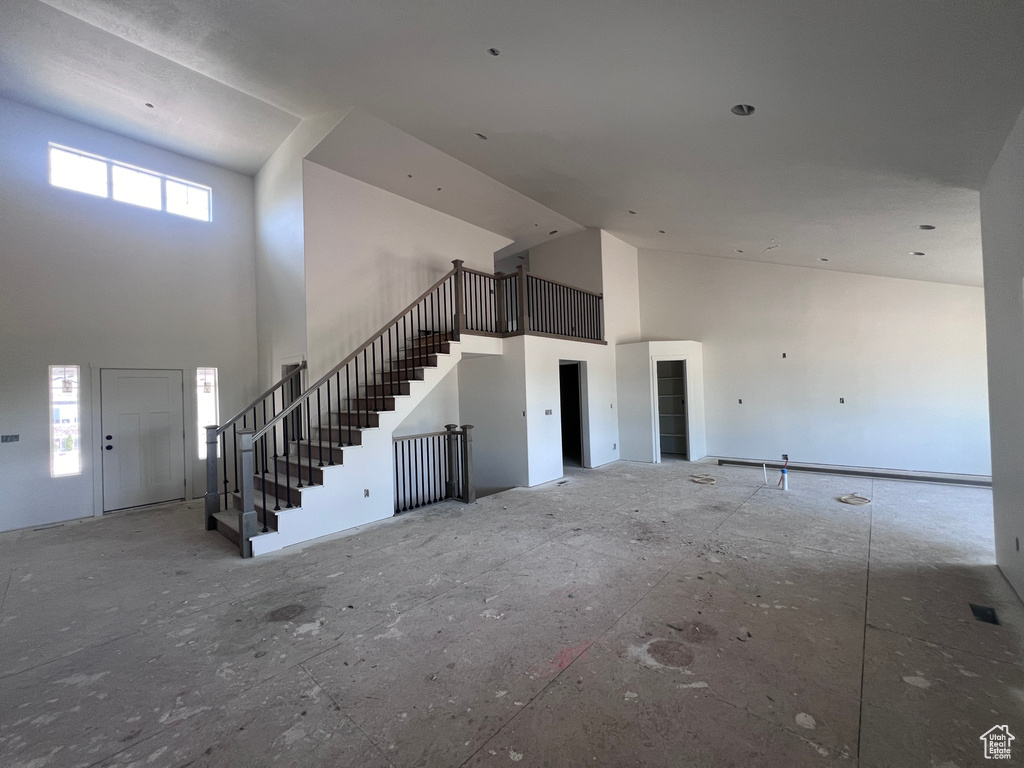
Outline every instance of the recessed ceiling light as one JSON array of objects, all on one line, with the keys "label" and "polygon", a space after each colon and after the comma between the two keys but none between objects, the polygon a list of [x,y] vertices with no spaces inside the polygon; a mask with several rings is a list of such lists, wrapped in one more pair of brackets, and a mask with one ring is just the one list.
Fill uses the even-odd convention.
[{"label": "recessed ceiling light", "polygon": [[920,224],[922,225],[918,225],[918,229],[923,230],[934,230],[937,228],[933,225],[925,224]]},{"label": "recessed ceiling light", "polygon": [[736,249],[735,253],[743,253],[745,252],[741,249]]},{"label": "recessed ceiling light", "polygon": [[636,211],[632,210],[628,210],[628,213],[632,215],[636,215]]},{"label": "recessed ceiling light", "polygon": [[143,105],[149,108],[154,108],[154,105],[151,103],[147,102]]},{"label": "recessed ceiling light", "polygon": [[753,106],[746,104],[736,104],[731,110],[733,114],[740,116],[749,116],[753,114],[755,110]]},{"label": "recessed ceiling light", "polygon": [[549,235],[553,235],[558,233],[558,230],[553,230],[549,232]]},{"label": "recessed ceiling light", "polygon": [[910,252],[910,255],[917,256],[922,256],[926,255],[925,252],[920,252],[916,251],[914,252]]},{"label": "recessed ceiling light", "polygon": [[819,257],[819,261],[824,262],[828,262],[829,260],[828,258],[824,257]]},{"label": "recessed ceiling light", "polygon": [[496,56],[500,55],[500,50],[492,47],[488,49],[488,51],[492,56]]},{"label": "recessed ceiling light", "polygon": [[439,187],[438,186],[437,191],[442,191],[442,189],[443,188]]},{"label": "recessed ceiling light", "polygon": [[475,134],[475,135],[482,140],[487,140],[488,137],[479,132]]},{"label": "recessed ceiling light", "polygon": [[657,231],[661,234],[665,234],[666,233],[665,230],[659,230]]},{"label": "recessed ceiling light", "polygon": [[407,177],[411,179],[412,177],[413,179],[413,175],[412,174],[408,174]]}]

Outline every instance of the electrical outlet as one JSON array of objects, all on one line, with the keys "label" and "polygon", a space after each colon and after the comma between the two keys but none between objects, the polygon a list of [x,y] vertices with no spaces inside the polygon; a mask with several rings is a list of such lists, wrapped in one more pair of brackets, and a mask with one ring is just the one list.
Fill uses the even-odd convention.
[{"label": "electrical outlet", "polygon": [[370,492],[368,488],[366,489],[364,489],[364,498],[368,498],[370,496]]},{"label": "electrical outlet", "polygon": [[782,358],[785,359],[787,358],[787,353],[783,352],[785,353],[782,353]]},{"label": "electrical outlet", "polygon": [[789,460],[789,458],[788,454],[784,453],[782,455],[782,460],[787,461]]},{"label": "electrical outlet", "polygon": [[[613,443],[613,450],[617,450],[617,443]],[[1018,542],[1018,550],[1019,548],[1019,540]]]},{"label": "electrical outlet", "polygon": [[742,404],[743,403],[742,399],[738,399],[738,404]]},{"label": "electrical outlet", "polygon": [[552,415],[553,413],[552,409],[546,409],[545,411],[545,415]]},{"label": "electrical outlet", "polygon": [[842,397],[840,397],[839,400],[840,404],[844,404],[845,403],[845,399]]}]

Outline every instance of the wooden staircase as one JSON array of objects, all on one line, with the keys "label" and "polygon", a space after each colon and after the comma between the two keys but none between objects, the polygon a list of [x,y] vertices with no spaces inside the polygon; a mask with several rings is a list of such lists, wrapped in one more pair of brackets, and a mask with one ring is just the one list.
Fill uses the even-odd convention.
[{"label": "wooden staircase", "polygon": [[[253,474],[254,506],[259,527],[257,535],[277,532],[280,511],[301,509],[303,493],[324,485],[329,475],[344,466],[345,451],[362,447],[365,432],[379,429],[381,413],[395,411],[399,398],[409,398],[413,385],[424,381],[428,370],[436,368],[441,357],[452,353],[453,333],[422,333],[404,348],[397,367],[392,360],[392,371],[374,371],[373,383],[359,387],[358,396],[334,406],[325,416],[329,426],[315,427],[301,440],[287,440],[287,452],[269,460],[266,470]],[[241,491],[230,493],[231,508],[213,513],[214,528],[237,546],[242,546],[238,512],[244,511]]]}]

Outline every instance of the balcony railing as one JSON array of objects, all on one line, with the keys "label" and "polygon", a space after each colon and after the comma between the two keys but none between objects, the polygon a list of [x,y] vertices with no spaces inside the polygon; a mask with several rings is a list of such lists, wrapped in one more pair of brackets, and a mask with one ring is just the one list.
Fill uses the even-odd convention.
[{"label": "balcony railing", "polygon": [[598,343],[603,343],[602,295],[555,281],[527,274],[521,265],[514,274],[491,274],[463,267],[461,261],[456,261],[457,285],[462,287],[463,300],[455,303],[464,310],[458,324],[461,331],[480,334],[503,336],[531,334]]},{"label": "balcony railing", "polygon": [[467,503],[473,502],[476,497],[473,480],[471,424],[460,427],[446,424],[446,431],[394,438],[394,468],[395,514],[418,508],[447,499],[458,499]]}]

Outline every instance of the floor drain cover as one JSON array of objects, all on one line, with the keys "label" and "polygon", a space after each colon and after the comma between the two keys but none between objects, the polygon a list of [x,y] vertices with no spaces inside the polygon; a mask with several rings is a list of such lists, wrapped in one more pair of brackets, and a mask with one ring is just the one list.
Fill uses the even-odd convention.
[{"label": "floor drain cover", "polygon": [[971,610],[975,618],[979,621],[999,625],[998,617],[994,608],[970,603]]}]

